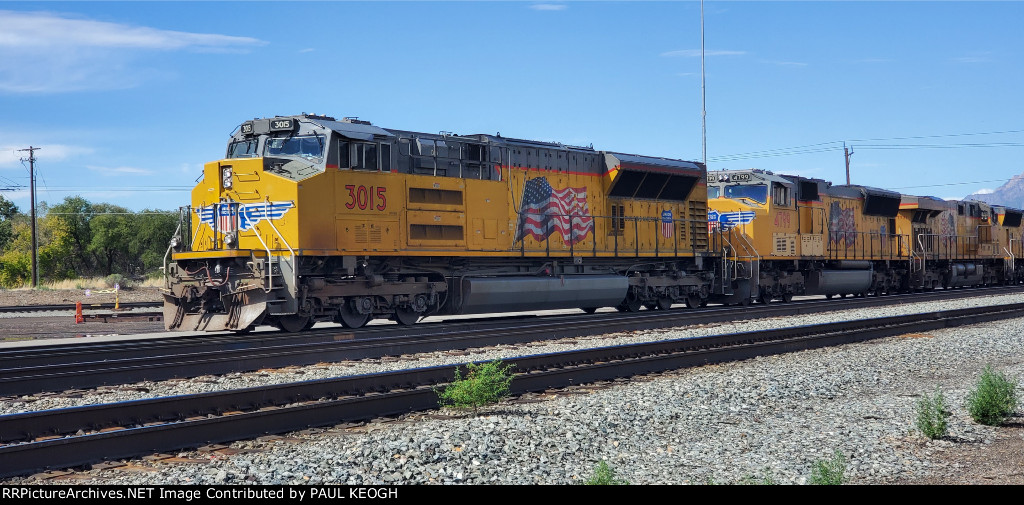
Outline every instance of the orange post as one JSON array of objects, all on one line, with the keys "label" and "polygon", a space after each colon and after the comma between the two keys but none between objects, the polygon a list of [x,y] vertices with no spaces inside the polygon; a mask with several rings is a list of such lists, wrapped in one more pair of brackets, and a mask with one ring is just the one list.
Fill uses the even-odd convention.
[{"label": "orange post", "polygon": [[76,303],[76,312],[75,316],[76,324],[79,324],[84,323],[84,317],[82,313],[82,305],[80,301]]}]

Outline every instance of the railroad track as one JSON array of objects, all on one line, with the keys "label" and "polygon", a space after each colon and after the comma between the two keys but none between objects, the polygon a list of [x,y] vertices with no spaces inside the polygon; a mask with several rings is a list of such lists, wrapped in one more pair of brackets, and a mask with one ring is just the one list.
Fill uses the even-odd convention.
[{"label": "railroad track", "polygon": [[742,311],[721,307],[700,310],[644,311],[633,313],[606,313],[514,318],[508,317],[416,325],[412,327],[385,325],[353,330],[338,328],[298,334],[279,332],[261,332],[247,335],[219,334],[84,344],[53,345],[0,349],[0,397],[79,389],[144,381],[153,381],[330,362],[501,345],[626,331],[643,330],[732,321],[737,321],[890,305],[1024,291],[1021,287],[1003,287],[980,290],[949,290],[920,295],[849,299],[844,303],[822,300],[753,306]]},{"label": "railroad track", "polygon": [[[49,468],[64,468],[109,459],[117,459],[243,439],[436,408],[437,398],[434,388],[451,380],[458,365],[424,368],[216,392],[113,403],[0,416],[0,473],[0,477],[22,475]],[[696,338],[670,340],[534,355],[505,360],[515,365],[511,393],[516,394],[748,358],[1024,316],[1024,303],[984,307]]]},{"label": "railroad track", "polygon": [[[69,311],[73,314],[76,309],[76,304],[53,304],[49,305],[6,306],[0,306],[0,313],[30,313],[60,311]],[[132,309],[162,307],[163,302],[124,302],[118,304],[120,309]],[[116,307],[114,303],[108,303],[88,304],[82,303],[82,309],[105,310],[112,310]]]}]

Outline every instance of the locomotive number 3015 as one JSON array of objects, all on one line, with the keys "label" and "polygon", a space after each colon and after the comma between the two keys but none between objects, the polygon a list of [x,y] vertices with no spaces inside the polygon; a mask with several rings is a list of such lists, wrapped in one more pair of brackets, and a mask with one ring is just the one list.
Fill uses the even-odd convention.
[{"label": "locomotive number 3015", "polygon": [[348,190],[349,200],[344,206],[349,209],[370,210],[385,211],[387,203],[385,194],[386,192],[386,187],[380,187],[357,185],[347,185],[344,187]]}]

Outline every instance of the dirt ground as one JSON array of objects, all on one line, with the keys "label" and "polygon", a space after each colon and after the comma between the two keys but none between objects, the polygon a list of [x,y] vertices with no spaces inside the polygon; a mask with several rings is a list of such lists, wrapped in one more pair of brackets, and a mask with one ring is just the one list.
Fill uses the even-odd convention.
[{"label": "dirt ground", "polygon": [[[26,289],[0,289],[0,306],[48,305],[53,304],[73,304],[80,301],[85,305],[92,303],[114,303],[115,295],[112,290],[89,290],[88,297],[85,290],[47,289]],[[118,291],[117,295],[120,302],[154,302],[163,301],[158,288],[144,287]]]},{"label": "dirt ground", "polygon": [[992,444],[955,443],[931,457],[937,463],[948,463],[945,473],[922,479],[897,480],[892,484],[929,485],[1024,485],[1024,416],[1018,415],[1000,429]]}]

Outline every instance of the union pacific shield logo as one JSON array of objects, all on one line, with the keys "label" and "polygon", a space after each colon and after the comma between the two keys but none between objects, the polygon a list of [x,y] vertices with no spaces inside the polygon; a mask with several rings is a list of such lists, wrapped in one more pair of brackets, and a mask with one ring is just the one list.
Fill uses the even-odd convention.
[{"label": "union pacific shield logo", "polygon": [[709,229],[713,230],[716,228],[726,231],[736,226],[747,224],[753,221],[756,215],[755,211],[741,211],[721,213],[714,210],[708,212]]},{"label": "union pacific shield logo", "polygon": [[220,231],[233,231],[233,222],[237,216],[238,230],[245,231],[252,229],[255,224],[262,220],[276,220],[282,218],[295,204],[290,201],[241,204],[231,204],[225,203],[197,208],[196,212],[201,222],[213,227],[216,220]]}]

